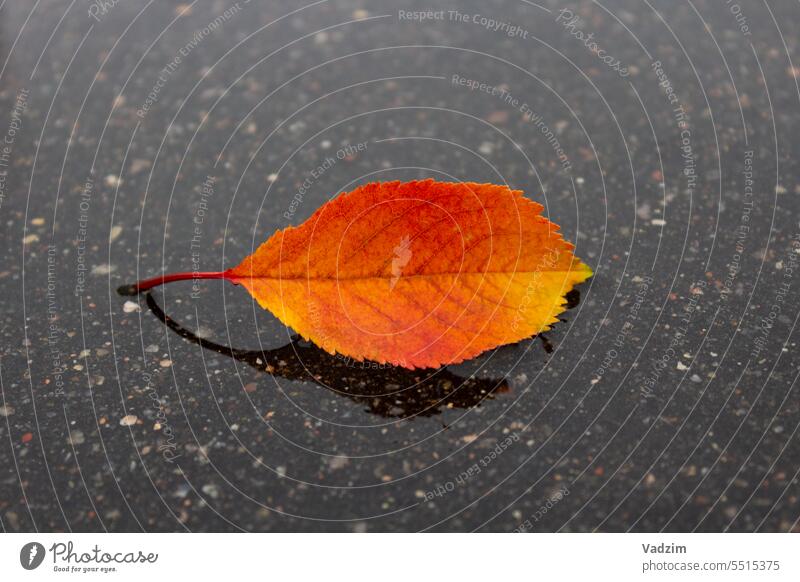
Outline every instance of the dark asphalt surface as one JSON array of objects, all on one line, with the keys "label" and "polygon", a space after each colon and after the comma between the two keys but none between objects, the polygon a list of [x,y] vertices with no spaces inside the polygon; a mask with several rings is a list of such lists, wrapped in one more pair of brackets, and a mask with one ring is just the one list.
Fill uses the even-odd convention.
[{"label": "dark asphalt surface", "polygon": [[[789,2],[477,2],[156,2],[78,3],[13,0],[0,7],[0,237],[0,523],[4,531],[593,531],[791,531],[800,528],[798,334],[800,225],[798,53],[800,6]],[[426,178],[507,183],[539,201],[595,272],[552,332],[445,370],[415,372],[358,365],[320,353],[256,306],[244,290],[218,281],[173,284],[145,297],[121,297],[116,287],[163,271],[230,268],[276,229],[301,222],[332,195],[371,180]]]}]

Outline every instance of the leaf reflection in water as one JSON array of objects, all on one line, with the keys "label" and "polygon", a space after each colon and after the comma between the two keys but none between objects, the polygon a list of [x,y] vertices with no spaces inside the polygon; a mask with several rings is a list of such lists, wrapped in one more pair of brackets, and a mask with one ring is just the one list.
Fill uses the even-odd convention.
[{"label": "leaf reflection in water", "polygon": [[489,379],[458,376],[446,368],[413,370],[372,362],[359,362],[339,356],[334,356],[298,338],[281,348],[265,350],[247,350],[232,348],[200,337],[164,313],[150,292],[146,294],[146,303],[152,313],[170,329],[185,339],[202,347],[245,363],[261,371],[293,381],[311,381],[343,397],[364,405],[366,411],[387,418],[431,417],[449,408],[467,409],[478,406],[485,401],[510,390],[505,378]]}]

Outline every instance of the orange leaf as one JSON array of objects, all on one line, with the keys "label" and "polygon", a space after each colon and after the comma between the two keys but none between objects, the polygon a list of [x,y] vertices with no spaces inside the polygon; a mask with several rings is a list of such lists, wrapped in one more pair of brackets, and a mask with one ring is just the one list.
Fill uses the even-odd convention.
[{"label": "orange leaf", "polygon": [[260,304],[301,335],[330,353],[410,368],[439,366],[461,362],[499,345],[516,342],[548,329],[565,307],[565,294],[592,275],[590,268],[572,255],[573,246],[562,238],[556,225],[540,215],[543,207],[505,186],[471,183],[446,183],[427,180],[366,184],[323,205],[304,224],[277,232],[239,265],[221,276],[245,287]]}]

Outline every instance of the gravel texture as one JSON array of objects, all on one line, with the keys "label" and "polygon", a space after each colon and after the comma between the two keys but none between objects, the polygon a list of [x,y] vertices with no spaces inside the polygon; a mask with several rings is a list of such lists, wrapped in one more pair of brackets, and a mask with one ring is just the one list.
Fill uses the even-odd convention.
[{"label": "gravel texture", "polygon": [[[317,2],[126,2],[113,4],[8,2],[0,8],[0,133],[6,138],[0,153],[0,522],[4,531],[520,531],[797,531],[800,458],[797,337],[800,245],[798,161],[800,59],[797,3],[651,2]],[[163,271],[230,268],[275,230],[303,221],[329,197],[367,181],[423,178],[507,183],[540,202],[594,271],[552,332],[445,370],[413,372],[360,364],[321,353],[260,309],[242,289],[217,281],[176,283],[142,297],[120,297],[117,287]]]}]

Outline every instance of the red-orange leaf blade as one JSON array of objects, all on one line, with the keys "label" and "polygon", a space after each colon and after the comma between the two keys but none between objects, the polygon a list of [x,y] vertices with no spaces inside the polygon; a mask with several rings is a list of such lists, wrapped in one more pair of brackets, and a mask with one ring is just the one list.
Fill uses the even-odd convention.
[{"label": "red-orange leaf blade", "polygon": [[560,236],[557,226],[540,215],[542,206],[503,186],[469,183],[444,183],[428,180],[369,184],[333,199],[298,227],[279,231],[227,275],[247,288],[259,303],[289,326],[330,353],[411,367],[432,367],[462,361],[499,345],[518,341],[550,328],[565,305],[564,294],[591,275],[591,270],[572,255],[573,246]]}]

